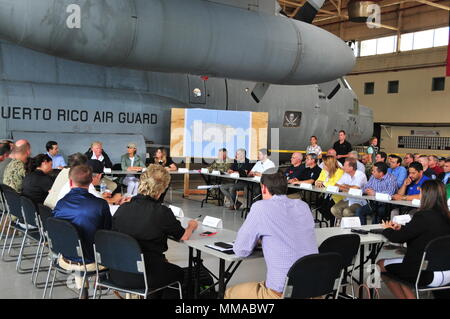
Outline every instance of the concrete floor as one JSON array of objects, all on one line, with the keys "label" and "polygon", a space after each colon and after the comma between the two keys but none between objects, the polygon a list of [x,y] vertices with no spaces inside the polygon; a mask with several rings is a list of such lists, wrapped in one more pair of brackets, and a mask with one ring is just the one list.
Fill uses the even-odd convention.
[{"label": "concrete floor", "polygon": [[[238,231],[243,222],[240,212],[230,211],[223,207],[219,207],[212,203],[200,208],[201,196],[194,196],[189,199],[184,199],[179,191],[173,191],[173,196],[167,195],[165,200],[172,201],[173,205],[181,207],[184,212],[186,217],[196,217],[201,214],[217,217],[222,219],[225,228]],[[34,287],[31,282],[29,274],[18,274],[15,269],[15,262],[8,262],[0,261],[0,298],[3,299],[36,299],[42,297],[43,290]],[[251,281],[261,281],[265,279],[266,267],[263,259],[244,261],[231,280],[229,286],[239,283]],[[188,253],[188,249],[183,245],[169,240],[169,249],[166,255],[169,261],[183,267],[187,267]],[[75,293],[65,286],[60,287],[56,287],[53,294],[53,298],[57,299],[72,298],[76,297]],[[219,264],[217,259],[206,254],[202,254],[205,266],[217,274]],[[383,250],[380,255],[380,258],[387,258],[400,257],[392,251]],[[381,298],[393,298],[382,282],[382,287],[380,291]],[[39,274],[39,282],[45,281],[46,271]],[[32,265],[32,261],[24,261],[23,266],[26,268]],[[117,298],[114,296],[108,296],[105,298]],[[59,277],[64,280],[64,275]]]}]

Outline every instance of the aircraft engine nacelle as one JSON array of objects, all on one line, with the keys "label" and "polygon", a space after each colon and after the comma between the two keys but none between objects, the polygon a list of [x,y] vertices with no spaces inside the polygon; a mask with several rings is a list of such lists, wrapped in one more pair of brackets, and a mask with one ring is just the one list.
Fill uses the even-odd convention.
[{"label": "aircraft engine nacelle", "polygon": [[326,82],[344,75],[351,71],[355,62],[353,52],[341,39],[318,27],[281,16],[274,16],[201,0],[0,0],[0,37],[29,48],[55,56],[93,64],[162,72],[195,74],[276,84],[300,85]]}]

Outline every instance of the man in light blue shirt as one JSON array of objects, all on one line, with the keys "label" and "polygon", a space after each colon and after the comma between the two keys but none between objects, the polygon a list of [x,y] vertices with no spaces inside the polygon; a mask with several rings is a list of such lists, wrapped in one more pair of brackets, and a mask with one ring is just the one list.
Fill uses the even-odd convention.
[{"label": "man in light blue shirt", "polygon": [[62,155],[59,154],[59,147],[56,141],[50,141],[46,143],[47,154],[52,160],[52,168],[55,169],[62,169],[66,166],[67,166],[65,161]]},{"label": "man in light blue shirt", "polygon": [[397,183],[397,187],[400,189],[408,175],[407,169],[400,164],[402,164],[402,160],[399,156],[395,155],[391,155],[389,158],[389,164],[390,168],[388,169],[388,173],[393,175],[396,179]]},{"label": "man in light blue shirt", "polygon": [[297,199],[291,199],[286,196],[288,186],[286,178],[275,170],[270,169],[262,175],[261,184],[261,192],[264,199],[252,205],[249,215],[240,229],[233,247],[234,253],[241,258],[251,255],[256,246],[261,243],[267,268],[266,281],[244,283],[230,288],[226,291],[225,299],[276,299],[281,298],[287,273],[293,264],[299,259],[307,255],[318,253],[318,247],[315,235],[314,222],[310,208],[305,202]]}]

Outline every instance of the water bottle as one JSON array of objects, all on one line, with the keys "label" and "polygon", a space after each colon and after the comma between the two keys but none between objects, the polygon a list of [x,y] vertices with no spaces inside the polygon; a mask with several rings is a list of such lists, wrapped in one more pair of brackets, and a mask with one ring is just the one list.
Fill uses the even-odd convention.
[{"label": "water bottle", "polygon": [[106,189],[106,184],[103,180],[100,185],[100,193],[103,194],[105,193]]}]

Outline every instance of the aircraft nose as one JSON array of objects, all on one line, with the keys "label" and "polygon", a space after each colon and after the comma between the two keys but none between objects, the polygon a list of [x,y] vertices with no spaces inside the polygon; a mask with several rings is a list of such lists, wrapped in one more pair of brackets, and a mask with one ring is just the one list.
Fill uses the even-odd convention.
[{"label": "aircraft nose", "polygon": [[352,50],[344,41],[332,34],[320,28],[301,22],[296,24],[299,30],[299,34],[301,46],[301,56],[295,74],[301,77],[306,77],[310,83],[323,83],[337,78],[350,72],[354,67],[356,59]]}]

